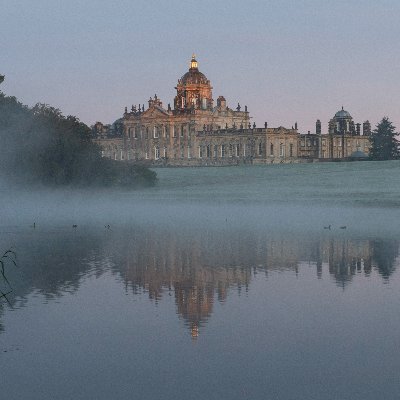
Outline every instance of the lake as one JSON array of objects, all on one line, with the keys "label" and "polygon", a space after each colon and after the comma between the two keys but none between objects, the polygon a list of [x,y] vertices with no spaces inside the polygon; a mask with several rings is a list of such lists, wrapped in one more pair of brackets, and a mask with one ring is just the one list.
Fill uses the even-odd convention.
[{"label": "lake", "polygon": [[5,399],[232,399],[347,400],[398,399],[400,360],[400,277],[399,273],[400,215],[400,161],[205,168],[157,169],[159,180],[157,187],[134,191],[114,190],[41,190],[33,192],[23,188],[1,187],[0,248],[2,252],[11,247],[17,252],[18,268],[6,262],[6,272],[13,289],[9,305],[3,301],[0,305],[0,392]]}]

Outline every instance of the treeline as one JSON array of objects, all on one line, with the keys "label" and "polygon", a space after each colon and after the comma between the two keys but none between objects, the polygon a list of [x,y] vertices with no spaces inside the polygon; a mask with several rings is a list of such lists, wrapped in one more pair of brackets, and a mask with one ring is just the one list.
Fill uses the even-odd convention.
[{"label": "treeline", "polygon": [[14,97],[6,96],[0,91],[0,135],[2,152],[0,158],[0,175],[14,182],[25,183],[41,183],[46,185],[103,186],[118,186],[133,187],[154,185],[157,179],[156,173],[144,167],[118,161],[102,158],[100,146],[92,142],[90,128],[73,116],[64,116],[59,109],[40,103],[31,108],[22,104]]}]

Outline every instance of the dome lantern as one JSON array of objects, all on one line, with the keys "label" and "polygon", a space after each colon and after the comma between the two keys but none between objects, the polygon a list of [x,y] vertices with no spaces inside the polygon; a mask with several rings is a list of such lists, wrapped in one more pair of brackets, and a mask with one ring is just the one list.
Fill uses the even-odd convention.
[{"label": "dome lantern", "polygon": [[190,69],[198,69],[198,65],[195,54],[193,52],[192,57],[190,64]]}]

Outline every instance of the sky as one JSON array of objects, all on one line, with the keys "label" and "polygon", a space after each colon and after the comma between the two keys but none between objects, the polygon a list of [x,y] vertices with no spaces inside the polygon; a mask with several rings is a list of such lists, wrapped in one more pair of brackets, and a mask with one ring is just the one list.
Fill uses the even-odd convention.
[{"label": "sky", "polygon": [[330,119],[342,106],[353,116],[355,123],[369,120],[374,127],[383,116],[388,116],[400,131],[400,2],[389,0],[376,1],[364,0],[333,1],[317,0],[246,1],[172,0],[157,1],[145,0],[82,1],[74,0],[0,0],[0,74],[7,76],[0,88],[5,94],[16,96],[21,102],[31,106],[40,101],[58,108],[66,115],[75,115],[89,125],[97,121],[110,123],[122,116],[125,106],[146,103],[156,92],[166,108],[174,99],[176,82],[188,69],[192,53],[196,54],[200,69],[212,83],[214,102],[222,94],[231,108],[247,105],[251,116],[259,127],[266,121],[270,127],[284,126],[290,128],[297,121],[300,133],[315,132],[315,120],[320,119],[325,133]]}]

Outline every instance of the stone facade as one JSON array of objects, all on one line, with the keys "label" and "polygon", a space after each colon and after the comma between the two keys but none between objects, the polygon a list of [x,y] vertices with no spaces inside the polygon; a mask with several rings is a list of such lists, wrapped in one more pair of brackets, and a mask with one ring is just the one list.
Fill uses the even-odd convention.
[{"label": "stone facade", "polygon": [[158,166],[231,165],[243,163],[257,163],[262,164],[344,160],[355,158],[361,159],[367,156],[369,148],[370,125],[367,120],[363,125],[363,135],[360,131],[361,124],[355,124],[350,114],[342,108],[329,122],[328,133],[322,134],[321,121],[317,120],[315,133],[300,134],[297,129],[297,123],[290,129],[282,127],[270,129],[265,122],[264,128],[257,128],[255,124],[250,123],[250,115],[246,105],[243,110],[239,103],[235,109],[228,107],[226,99],[219,95],[216,106],[212,97],[212,85],[204,74],[199,71],[197,60],[193,54],[189,69],[178,81],[173,106],[163,107],[163,103],[156,95],[149,99],[147,110],[144,105],[132,106],[130,112],[126,107],[122,118],[110,125],[104,125],[98,122],[92,128],[95,139],[103,148],[103,156],[119,160],[133,161]]},{"label": "stone facade", "polygon": [[349,112],[345,111],[342,107],[329,122],[327,134],[321,134],[321,122],[317,119],[316,126],[316,134],[300,135],[299,141],[300,141],[298,156],[303,159],[307,159],[312,160],[316,159],[321,160],[337,160],[360,159],[367,158],[369,152],[370,144],[371,126],[368,120],[363,123],[363,131],[361,134],[361,123],[355,124]]}]

